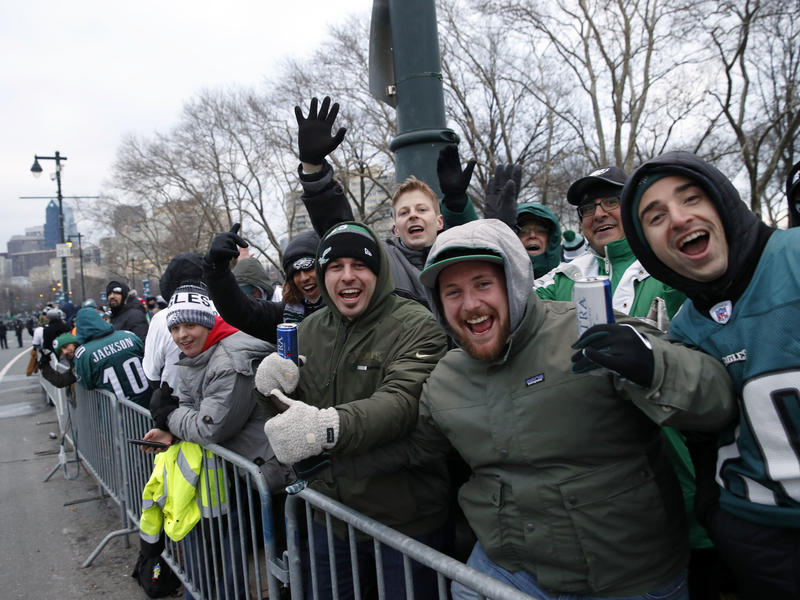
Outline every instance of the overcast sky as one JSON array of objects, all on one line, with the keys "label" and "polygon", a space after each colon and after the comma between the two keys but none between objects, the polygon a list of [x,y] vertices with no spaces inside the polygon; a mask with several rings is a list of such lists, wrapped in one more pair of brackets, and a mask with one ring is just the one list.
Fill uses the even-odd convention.
[{"label": "overcast sky", "polygon": [[342,21],[350,13],[370,13],[372,0],[306,0],[297,3],[280,0],[181,0],[122,2],[87,0],[39,0],[32,2],[0,0],[0,202],[0,251],[5,251],[7,239],[29,227],[44,224],[46,200],[18,200],[19,196],[55,196],[54,161],[40,161],[44,172],[37,180],[29,171],[35,154],[50,156],[57,150],[68,158],[62,173],[63,196],[98,195],[108,177],[121,139],[128,133],[147,136],[157,131],[166,131],[177,122],[183,104],[205,88],[225,86],[255,86],[272,73],[285,56],[307,56],[325,35],[328,25]]}]

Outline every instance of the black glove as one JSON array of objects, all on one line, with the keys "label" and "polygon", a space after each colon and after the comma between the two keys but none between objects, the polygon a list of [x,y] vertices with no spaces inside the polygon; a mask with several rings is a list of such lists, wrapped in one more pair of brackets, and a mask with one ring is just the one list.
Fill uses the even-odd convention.
[{"label": "black glove", "polygon": [[204,258],[204,262],[211,268],[215,270],[224,270],[228,268],[231,260],[239,257],[239,247],[244,248],[248,247],[248,243],[243,238],[238,235],[241,225],[240,223],[235,223],[229,232],[218,233],[214,238]]},{"label": "black glove", "polygon": [[168,417],[179,405],[179,399],[175,396],[173,391],[167,382],[162,382],[161,386],[152,393],[149,406],[151,415],[157,428],[165,431],[169,431],[167,423]]},{"label": "black glove", "polygon": [[437,172],[440,188],[443,195],[442,203],[451,211],[460,212],[464,210],[467,200],[467,191],[476,162],[474,159],[469,160],[466,166],[462,171],[458,150],[455,145],[447,145],[440,151],[437,163]]},{"label": "black glove", "polygon": [[323,100],[317,114],[318,98],[312,98],[309,109],[308,117],[304,118],[300,107],[295,105],[295,113],[298,126],[298,139],[299,157],[301,162],[317,165],[322,164],[325,157],[331,153],[343,141],[347,128],[339,128],[335,136],[331,136],[332,127],[339,110],[339,104],[335,103],[330,107],[331,99],[327,95]]},{"label": "black glove", "polygon": [[573,373],[582,373],[603,367],[634,383],[646,388],[651,387],[654,371],[654,358],[651,343],[630,324],[601,324],[589,328],[571,348],[580,350],[571,357]]},{"label": "black glove", "polygon": [[40,351],[38,356],[37,363],[40,369],[43,369],[45,364],[50,364],[50,354],[43,351]]},{"label": "black glove", "polygon": [[522,169],[521,165],[501,164],[496,169],[494,174],[489,180],[485,191],[484,218],[493,218],[501,220],[514,230],[517,220],[517,201],[521,185]]}]

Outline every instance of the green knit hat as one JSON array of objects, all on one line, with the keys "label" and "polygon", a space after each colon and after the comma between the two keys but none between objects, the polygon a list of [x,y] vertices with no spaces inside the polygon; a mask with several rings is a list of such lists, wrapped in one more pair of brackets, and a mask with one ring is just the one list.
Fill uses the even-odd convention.
[{"label": "green knit hat", "polygon": [[59,353],[62,348],[68,344],[73,343],[77,345],[79,343],[77,337],[71,333],[67,332],[60,335],[56,338],[53,345],[55,353]]}]

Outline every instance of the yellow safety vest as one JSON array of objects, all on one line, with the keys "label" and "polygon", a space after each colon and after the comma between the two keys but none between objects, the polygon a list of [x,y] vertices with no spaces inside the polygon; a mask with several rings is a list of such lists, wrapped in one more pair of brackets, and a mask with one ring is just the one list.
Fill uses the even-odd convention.
[{"label": "yellow safety vest", "polygon": [[184,538],[202,517],[220,516],[228,512],[228,503],[223,463],[212,452],[205,450],[205,463],[203,458],[204,449],[198,444],[186,441],[171,445],[167,450],[156,455],[153,471],[142,492],[142,511],[140,521],[140,535],[147,543],[157,543],[162,527],[167,536],[176,542]]}]

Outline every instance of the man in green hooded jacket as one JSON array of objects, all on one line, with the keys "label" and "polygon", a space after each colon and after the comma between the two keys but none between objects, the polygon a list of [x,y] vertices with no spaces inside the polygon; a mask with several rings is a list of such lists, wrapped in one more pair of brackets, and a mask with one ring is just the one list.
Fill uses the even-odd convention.
[{"label": "man in green hooded jacket", "polygon": [[[256,375],[256,388],[263,394],[282,398],[289,409],[268,421],[265,430],[278,460],[291,465],[327,450],[332,464],[350,454],[370,455],[373,449],[405,435],[415,424],[422,385],[447,348],[446,336],[428,310],[420,303],[397,295],[385,247],[365,225],[346,222],[334,226],[321,238],[316,257],[317,280],[325,282],[322,291],[326,307],[303,320],[298,330],[299,352],[306,356],[293,399],[285,397],[295,389],[268,389],[261,374]],[[320,492],[380,522],[435,547],[441,545],[441,531],[449,509],[437,500],[448,497],[449,479],[444,463],[417,469],[404,468],[371,477],[341,477],[332,482],[316,481],[311,485]],[[384,582],[387,598],[405,598],[402,554],[383,547]],[[314,536],[314,550],[319,568],[317,574],[321,597],[328,597],[331,588],[325,530],[320,528]],[[435,596],[435,576],[415,563],[414,570],[415,597],[424,598]],[[337,576],[340,593],[344,595],[353,584],[349,564],[342,564]],[[336,530],[335,551],[348,561],[349,551],[344,529]],[[370,541],[358,544],[359,562],[374,560],[374,550]]]}]

